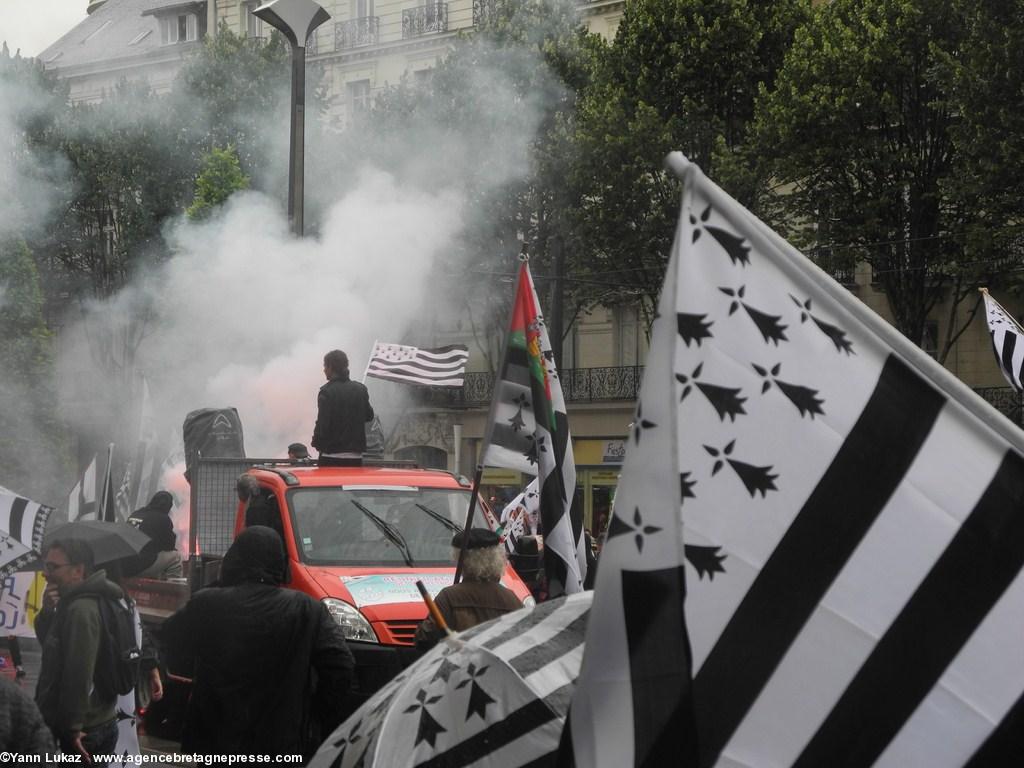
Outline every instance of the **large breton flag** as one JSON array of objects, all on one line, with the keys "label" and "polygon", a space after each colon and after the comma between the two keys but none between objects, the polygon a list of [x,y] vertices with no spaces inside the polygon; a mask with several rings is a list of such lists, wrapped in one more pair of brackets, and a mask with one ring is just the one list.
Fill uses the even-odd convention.
[{"label": "large breton flag", "polygon": [[1017,765],[1024,750],[1024,434],[682,159],[674,154],[669,161],[685,180],[682,209],[621,482],[599,569],[580,682],[572,702],[570,738],[578,766],[970,766]]},{"label": "large breton flag", "polygon": [[45,529],[53,508],[39,504],[12,492],[4,488],[0,488],[0,578],[6,578],[18,570],[37,564],[41,551]]},{"label": "large breton flag", "polygon": [[582,512],[572,508],[577,479],[566,408],[545,323],[527,261],[520,266],[502,367],[495,384],[481,466],[509,468],[537,476],[540,489],[539,505],[544,544],[544,564],[550,597],[581,591],[586,572]]},{"label": "large breton flag", "polygon": [[464,345],[453,345],[432,349],[423,349],[412,346],[375,342],[365,376],[400,382],[439,387],[462,387],[468,356],[468,348]]},{"label": "large breton flag", "polygon": [[987,321],[997,361],[1004,376],[1012,387],[1019,392],[1024,390],[1024,330],[998,302],[990,296],[987,290],[982,289],[985,303]]}]

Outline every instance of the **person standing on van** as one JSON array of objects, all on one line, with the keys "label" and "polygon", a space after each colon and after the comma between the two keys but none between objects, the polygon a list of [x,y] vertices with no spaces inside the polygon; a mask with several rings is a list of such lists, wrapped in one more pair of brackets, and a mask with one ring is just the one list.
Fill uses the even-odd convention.
[{"label": "person standing on van", "polygon": [[362,383],[350,380],[348,357],[342,350],[332,350],[324,356],[324,374],[328,382],[320,388],[318,396],[318,415],[310,445],[319,451],[319,466],[361,466],[366,446],[365,424],[373,420],[374,412],[369,401],[368,390]]}]

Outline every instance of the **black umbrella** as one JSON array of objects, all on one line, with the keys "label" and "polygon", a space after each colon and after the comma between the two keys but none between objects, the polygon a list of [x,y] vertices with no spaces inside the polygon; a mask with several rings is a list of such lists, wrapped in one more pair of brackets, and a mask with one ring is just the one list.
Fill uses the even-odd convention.
[{"label": "black umbrella", "polygon": [[87,543],[92,550],[95,565],[137,555],[150,540],[148,536],[132,525],[125,523],[118,523],[94,520],[81,520],[60,525],[49,532],[46,538],[47,543],[59,540],[78,540]]}]

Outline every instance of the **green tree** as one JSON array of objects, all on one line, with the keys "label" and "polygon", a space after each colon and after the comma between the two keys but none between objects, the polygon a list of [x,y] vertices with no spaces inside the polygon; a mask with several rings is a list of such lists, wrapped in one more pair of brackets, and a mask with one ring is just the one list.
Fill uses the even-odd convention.
[{"label": "green tree", "polygon": [[249,188],[249,177],[242,173],[238,157],[234,147],[230,146],[224,149],[215,147],[205,156],[202,169],[196,181],[194,198],[186,213],[190,220],[201,220],[206,218],[235,192]]},{"label": "green tree", "polygon": [[256,178],[259,170],[266,167],[275,150],[286,149],[290,83],[290,50],[286,41],[276,32],[266,42],[237,35],[222,22],[216,36],[209,37],[197,53],[188,60],[179,74],[170,97],[170,105],[195,148],[197,160],[215,147],[235,146],[243,172]]},{"label": "green tree", "polygon": [[[972,51],[971,35],[988,38],[993,30],[982,30],[964,10],[973,4],[925,0],[838,0],[816,7],[814,18],[799,30],[773,92],[766,95],[759,114],[759,140],[764,152],[775,154],[774,175],[788,192],[777,197],[776,228],[786,229],[797,244],[839,260],[869,262],[886,293],[896,326],[915,343],[921,343],[927,317],[945,297],[950,299],[951,317],[940,351],[940,361],[979,308],[975,285],[995,278],[991,232],[1000,226],[984,211],[983,193],[964,184],[977,174],[964,172],[976,162],[964,153],[972,140],[966,111],[979,107],[963,92],[957,97],[954,82],[966,89],[980,73],[975,62],[994,50]],[[1011,110],[1021,108],[1020,91],[1009,103],[993,82],[988,95]],[[964,318],[957,310],[968,297],[974,302]],[[984,140],[1004,137],[1005,122]]]},{"label": "green tree", "polygon": [[51,229],[50,237],[36,244],[37,251],[62,265],[64,290],[77,297],[113,295],[127,283],[137,266],[168,256],[162,233],[164,222],[180,213],[188,199],[199,157],[175,123],[176,118],[166,98],[155,96],[147,86],[126,82],[119,85],[102,103],[77,105],[61,121],[55,147],[67,161],[71,183],[63,187],[62,215]]},{"label": "green tree", "polygon": [[575,269],[614,283],[595,297],[603,303],[640,302],[649,323],[656,302],[677,218],[680,186],[660,165],[671,150],[680,150],[748,207],[756,208],[764,192],[764,173],[749,147],[758,89],[771,87],[796,27],[807,17],[809,4],[801,0],[767,3],[744,0],[640,0],[628,4],[613,43],[595,42],[597,68],[581,100],[574,137],[575,161],[570,180],[577,203],[571,215],[580,241]]},{"label": "green tree", "polygon": [[44,302],[36,266],[31,253],[23,240],[7,237],[0,240],[0,358],[3,362],[3,373],[0,377],[0,433],[5,437],[0,442],[0,465],[3,469],[3,484],[39,499],[55,499],[52,480],[64,474],[66,460],[63,429],[58,417],[54,385],[52,335],[45,322],[43,314]]}]

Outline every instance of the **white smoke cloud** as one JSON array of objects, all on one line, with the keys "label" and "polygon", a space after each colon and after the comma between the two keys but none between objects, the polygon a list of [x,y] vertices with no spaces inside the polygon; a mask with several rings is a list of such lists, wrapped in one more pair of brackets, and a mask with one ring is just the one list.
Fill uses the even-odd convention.
[{"label": "white smoke cloud", "polygon": [[275,203],[256,193],[236,195],[220,218],[200,226],[181,224],[173,234],[178,255],[146,286],[157,309],[156,325],[143,354],[145,369],[173,377],[175,385],[162,388],[178,414],[199,407],[237,406],[245,426],[247,454],[280,456],[290,441],[308,442],[315,416],[316,391],[322,382],[322,355],[337,347],[349,353],[353,378],[360,378],[374,339],[400,339],[423,301],[422,288],[435,260],[460,231],[462,203],[455,191],[424,192],[401,186],[393,176],[367,168],[352,191],[331,208],[319,237],[296,240],[289,235],[285,218]]},{"label": "white smoke cloud", "polygon": [[[307,145],[307,213],[317,211],[317,233],[299,240],[291,236],[281,201],[256,192],[239,193],[211,220],[199,224],[180,219],[165,228],[173,255],[165,264],[137,273],[126,288],[110,299],[85,303],[79,320],[62,329],[58,366],[64,416],[76,430],[98,442],[117,441],[123,462],[132,447],[139,370],[148,378],[162,432],[174,429],[179,436],[186,412],[203,407],[238,407],[249,456],[282,456],[291,441],[309,442],[316,413],[316,391],[322,383],[322,355],[337,347],[349,353],[352,377],[360,380],[374,340],[398,342],[429,335],[421,319],[436,297],[430,295],[440,260],[449,263],[467,224],[466,180],[471,177],[476,195],[527,175],[530,149],[551,92],[516,95],[514,75],[498,65],[473,71],[470,85],[485,97],[486,124],[465,120],[454,128],[439,111],[437,124],[418,123],[405,133],[388,135],[386,171],[367,165],[355,172],[335,162],[329,137],[310,122],[308,133],[324,138]],[[261,174],[277,175],[282,192],[286,182],[287,132],[276,116],[264,126],[281,132]],[[11,193],[22,208],[32,208],[41,226],[51,211],[44,186],[22,183]],[[405,391],[400,385],[373,383],[370,390],[376,402]],[[143,119],[159,124],[158,116],[125,108],[120,114],[125,124]],[[11,102],[10,94],[0,94],[0,127]],[[516,54],[520,66],[526,56],[540,57],[536,50]]]}]

